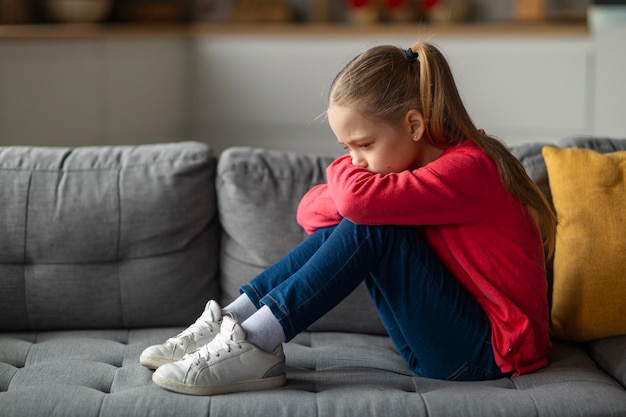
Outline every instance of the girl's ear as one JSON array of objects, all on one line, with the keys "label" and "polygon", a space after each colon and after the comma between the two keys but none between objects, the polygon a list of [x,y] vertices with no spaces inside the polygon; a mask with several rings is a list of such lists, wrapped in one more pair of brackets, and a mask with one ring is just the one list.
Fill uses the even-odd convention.
[{"label": "girl's ear", "polygon": [[417,142],[421,139],[424,133],[425,125],[423,115],[419,111],[415,110],[409,110],[406,115],[405,120],[409,127],[413,140]]}]

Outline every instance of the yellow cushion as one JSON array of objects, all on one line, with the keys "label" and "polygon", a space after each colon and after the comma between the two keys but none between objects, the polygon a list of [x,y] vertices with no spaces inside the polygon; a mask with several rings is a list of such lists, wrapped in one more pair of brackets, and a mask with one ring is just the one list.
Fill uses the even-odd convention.
[{"label": "yellow cushion", "polygon": [[559,220],[554,261],[554,276],[553,299],[551,314],[553,336],[566,340],[585,341],[626,333],[626,151],[602,154],[590,150],[574,148],[563,149],[544,147],[543,154],[547,168],[549,182],[554,204]]}]

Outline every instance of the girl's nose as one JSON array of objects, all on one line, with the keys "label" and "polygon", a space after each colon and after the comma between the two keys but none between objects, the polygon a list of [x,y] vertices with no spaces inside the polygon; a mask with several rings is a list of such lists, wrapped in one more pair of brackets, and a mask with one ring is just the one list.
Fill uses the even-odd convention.
[{"label": "girl's nose", "polygon": [[352,158],[352,163],[355,167],[356,166],[363,168],[367,168],[367,164],[365,160],[357,155],[353,155]]}]

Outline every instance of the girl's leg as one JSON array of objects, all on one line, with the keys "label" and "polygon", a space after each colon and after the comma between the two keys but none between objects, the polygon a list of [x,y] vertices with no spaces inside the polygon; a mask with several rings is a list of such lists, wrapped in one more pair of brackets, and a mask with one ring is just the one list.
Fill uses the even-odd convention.
[{"label": "girl's leg", "polygon": [[329,311],[349,294],[366,278],[374,301],[391,336],[404,358],[414,371],[423,376],[445,379],[488,379],[502,376],[493,359],[493,352],[490,345],[490,325],[477,303],[446,270],[414,228],[401,226],[360,226],[344,220],[328,234],[319,234],[323,243],[297,271],[274,287],[256,288],[256,284],[272,280],[253,281],[242,289],[247,295],[261,296],[258,303],[269,307],[283,328],[288,341]]},{"label": "girl's leg", "polygon": [[377,269],[366,280],[366,285],[387,331],[398,350],[407,363],[417,374],[428,377],[453,380],[483,380],[499,378],[504,376],[495,362],[491,340],[491,328],[488,318],[474,298],[445,267],[423,237],[409,228],[391,227],[395,231],[386,234],[396,243],[389,242],[392,249],[384,254]]},{"label": "girl's leg", "polygon": [[315,232],[278,261],[270,266],[254,278],[249,284],[242,286],[240,290],[242,294],[246,294],[258,310],[261,306],[260,299],[293,275],[314,255],[334,230],[336,226],[320,229]]},{"label": "girl's leg", "polygon": [[[319,230],[280,261],[240,289],[253,301],[270,308],[283,328],[286,340],[290,340],[328,312],[354,290],[363,280],[368,275],[371,261],[367,257],[372,251],[368,242],[366,230],[344,219],[336,226]],[[275,271],[279,277],[271,277]],[[285,279],[286,272],[292,274]]]}]

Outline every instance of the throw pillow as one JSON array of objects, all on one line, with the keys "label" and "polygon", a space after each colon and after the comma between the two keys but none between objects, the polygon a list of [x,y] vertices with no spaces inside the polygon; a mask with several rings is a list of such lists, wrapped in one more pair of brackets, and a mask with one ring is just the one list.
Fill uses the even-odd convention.
[{"label": "throw pillow", "polygon": [[626,334],[626,252],[626,151],[601,154],[587,149],[544,147],[542,152],[545,159],[554,206],[559,220],[554,261],[554,274],[553,301],[551,313],[553,335],[558,338],[576,341],[585,341],[617,335]]}]

